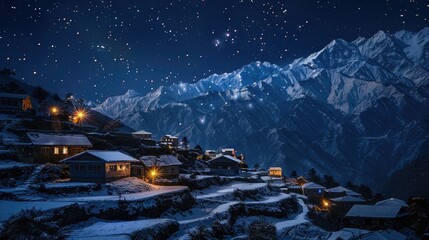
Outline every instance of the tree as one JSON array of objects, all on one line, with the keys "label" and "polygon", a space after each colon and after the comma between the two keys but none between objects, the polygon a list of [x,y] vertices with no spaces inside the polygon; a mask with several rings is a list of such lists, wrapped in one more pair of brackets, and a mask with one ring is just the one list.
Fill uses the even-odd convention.
[{"label": "tree", "polygon": [[38,100],[39,104],[40,104],[47,98],[49,94],[46,90],[39,86],[37,86],[33,91],[32,96]]},{"label": "tree", "polygon": [[182,139],[182,146],[185,147],[183,148],[187,150],[189,147],[189,142],[187,137],[185,135]]},{"label": "tree", "polygon": [[297,171],[296,170],[292,170],[291,173],[290,177],[291,176],[293,178],[297,178],[298,176]]},{"label": "tree", "polygon": [[195,146],[194,149],[198,151],[198,152],[202,154],[203,153],[203,149],[202,148],[199,144]]},{"label": "tree", "polygon": [[254,165],[255,169],[259,169],[260,168],[260,164],[259,163],[255,163]]},{"label": "tree", "polygon": [[321,181],[320,177],[317,175],[317,171],[313,168],[311,168],[308,173],[309,179],[311,181],[316,183],[320,183]]},{"label": "tree", "polygon": [[0,70],[0,75],[10,76],[11,75],[16,75],[16,72],[10,69],[5,68],[2,70]]},{"label": "tree", "polygon": [[323,177],[324,181],[323,182],[325,187],[329,188],[336,187],[339,185],[335,180],[333,177],[333,176],[328,175],[324,175]]}]

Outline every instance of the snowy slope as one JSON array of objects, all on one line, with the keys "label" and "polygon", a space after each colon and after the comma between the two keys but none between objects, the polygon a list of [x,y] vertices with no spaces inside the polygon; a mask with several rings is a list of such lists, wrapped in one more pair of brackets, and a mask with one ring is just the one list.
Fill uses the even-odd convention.
[{"label": "snowy slope", "polygon": [[304,174],[311,167],[317,168],[320,173],[334,175],[342,181],[352,180],[377,186],[385,180],[388,175],[429,150],[423,147],[429,140],[429,117],[427,113],[429,96],[429,27],[417,33],[402,31],[392,34],[381,31],[370,38],[359,38],[352,42],[336,39],[317,52],[283,67],[264,62],[254,62],[231,73],[213,75],[194,84],[181,83],[162,87],[144,96],[134,91],[129,91],[124,95],[109,98],[94,109],[122,121],[134,129],[143,129],[155,133],[155,138],[165,134],[176,134],[188,137],[193,144],[199,144],[207,148],[230,146],[236,147],[246,156],[249,163],[262,162],[264,167],[272,165],[283,166],[288,174],[292,169]]}]

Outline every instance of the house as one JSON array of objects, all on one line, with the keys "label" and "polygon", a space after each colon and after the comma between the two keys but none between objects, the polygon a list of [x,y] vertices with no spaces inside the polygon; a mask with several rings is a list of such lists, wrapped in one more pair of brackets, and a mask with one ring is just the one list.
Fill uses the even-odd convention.
[{"label": "house", "polygon": [[211,173],[215,175],[221,175],[226,176],[235,175],[239,174],[241,160],[240,160],[228,155],[222,155],[220,156],[215,158],[208,161],[206,162],[209,164]]},{"label": "house", "polygon": [[75,155],[84,151],[93,146],[92,145],[86,136],[81,134],[50,133],[28,132],[22,139],[22,143],[16,143],[15,146],[18,159],[25,162],[34,163],[44,163],[49,162],[56,163],[61,160],[71,156]]},{"label": "house", "polygon": [[132,137],[133,136],[140,139],[151,139],[152,137],[152,133],[142,130],[135,132],[132,133]]},{"label": "house", "polygon": [[408,208],[408,204],[404,201],[399,199],[393,198],[388,198],[390,199],[383,200],[376,203],[375,202],[375,206],[399,206],[404,208]]},{"label": "house", "polygon": [[373,232],[368,233],[363,235],[358,238],[361,240],[390,240],[388,239],[395,240],[404,240],[409,239],[408,237],[399,232],[392,229],[388,229],[386,230],[381,230]]},{"label": "house", "polygon": [[213,150],[205,150],[205,155],[211,157],[209,158],[214,158],[218,156],[218,155],[217,151]]},{"label": "house", "polygon": [[340,186],[324,190],[326,197],[331,198],[337,198],[345,196],[350,196],[359,197],[362,195],[360,194],[348,189],[341,186]]},{"label": "house", "polygon": [[222,149],[221,150],[221,154],[224,155],[228,155],[234,157],[235,157],[235,149],[233,148],[224,148]]},{"label": "house", "polygon": [[[147,179],[151,177],[148,173],[154,170],[156,175],[152,177],[172,179],[179,177],[180,167],[183,164],[175,156],[171,155],[163,155],[159,156],[144,156],[140,157],[139,162],[141,163],[140,168],[138,165],[132,166],[133,170],[133,175],[138,177]],[[140,169],[140,173],[138,170],[136,169]]]},{"label": "house", "polygon": [[1,111],[14,112],[26,111],[27,110],[32,109],[32,105],[30,96],[28,95],[23,94],[5,93],[1,92],[3,93],[0,93],[0,109]]},{"label": "house", "polygon": [[302,190],[302,193],[306,196],[310,198],[321,198],[323,194],[325,187],[322,186],[313,182],[310,182],[306,183],[301,186]]},{"label": "house", "polygon": [[272,177],[282,177],[282,168],[280,167],[270,167],[269,170],[269,176]]},{"label": "house", "polygon": [[98,182],[96,183],[108,182],[123,178],[130,177],[130,173],[131,163],[138,162],[138,160],[122,152],[118,151],[89,150],[88,150],[86,151],[60,161],[61,163],[69,165],[71,181],[84,182]]},{"label": "house", "polygon": [[336,198],[333,198],[329,200],[331,203],[331,210],[339,214],[344,215],[356,204],[364,204],[366,201],[363,199],[359,197],[347,195],[345,196],[340,197]]},{"label": "house", "polygon": [[409,212],[404,209],[400,206],[385,206],[365,205],[355,204],[347,213],[344,220],[346,225],[353,227],[368,229],[374,229],[401,228],[404,224],[406,219],[409,215]]},{"label": "house", "polygon": [[179,141],[178,137],[170,135],[166,135],[162,137],[160,141],[160,144],[163,145],[167,146],[176,147],[179,145]]}]

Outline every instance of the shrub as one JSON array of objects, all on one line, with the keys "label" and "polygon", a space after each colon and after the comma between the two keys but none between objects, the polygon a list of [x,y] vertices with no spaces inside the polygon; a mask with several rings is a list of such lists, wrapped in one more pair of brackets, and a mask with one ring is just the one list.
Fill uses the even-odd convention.
[{"label": "shrub", "polygon": [[276,239],[276,229],[274,225],[268,222],[260,221],[254,221],[249,225],[248,232],[248,236],[250,240],[272,240]]},{"label": "shrub", "polygon": [[201,225],[194,231],[189,231],[188,234],[190,235],[191,239],[192,240],[203,240],[210,239],[209,236],[210,235],[206,229]]},{"label": "shrub", "polygon": [[227,224],[222,224],[220,221],[216,220],[218,221],[214,221],[211,227],[212,229],[212,233],[215,238],[221,239],[225,239],[225,235],[232,235],[233,233],[233,229],[232,231],[231,225]]}]

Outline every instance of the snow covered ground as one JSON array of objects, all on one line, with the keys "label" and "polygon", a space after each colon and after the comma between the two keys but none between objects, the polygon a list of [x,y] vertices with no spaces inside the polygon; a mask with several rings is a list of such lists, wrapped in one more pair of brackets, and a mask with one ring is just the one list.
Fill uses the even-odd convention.
[{"label": "snow covered ground", "polygon": [[278,233],[282,232],[284,229],[308,222],[308,221],[306,218],[306,216],[309,210],[305,203],[304,203],[302,199],[298,199],[298,201],[302,209],[302,212],[295,217],[295,218],[291,220],[287,220],[276,223],[275,225]]},{"label": "snow covered ground", "polygon": [[241,190],[254,190],[266,187],[268,183],[235,183],[233,184],[229,184],[225,186],[219,187],[215,187],[197,192],[194,193],[196,198],[196,199],[200,199],[213,198],[223,196],[230,194],[232,194],[236,189]]},{"label": "snow covered ground", "polygon": [[9,169],[15,167],[30,166],[30,164],[19,162],[11,160],[0,160],[0,169]]},{"label": "snow covered ground", "polygon": [[86,239],[95,240],[127,240],[131,239],[132,233],[143,230],[151,228],[161,224],[170,222],[173,220],[163,219],[150,219],[146,220],[129,221],[113,222],[109,222],[103,221],[97,222],[89,226],[82,229],[77,229],[71,232],[69,239],[72,240],[82,240]]},{"label": "snow covered ground", "polygon": [[0,222],[7,220],[9,217],[21,211],[22,210],[36,208],[34,209],[45,210],[62,207],[73,204],[75,202],[65,202],[43,201],[31,201],[27,202],[15,201],[8,201],[0,200]]},{"label": "snow covered ground", "polygon": [[[186,186],[153,186],[155,190],[143,192],[126,194],[122,194],[121,197],[122,200],[132,201],[141,200],[147,198],[153,197],[159,195],[168,193],[172,193],[182,191],[188,189]],[[62,198],[58,198],[54,201],[61,202],[74,202],[78,203],[81,202],[104,201],[119,201],[119,195],[113,195],[111,196],[92,196],[78,197]]]}]

